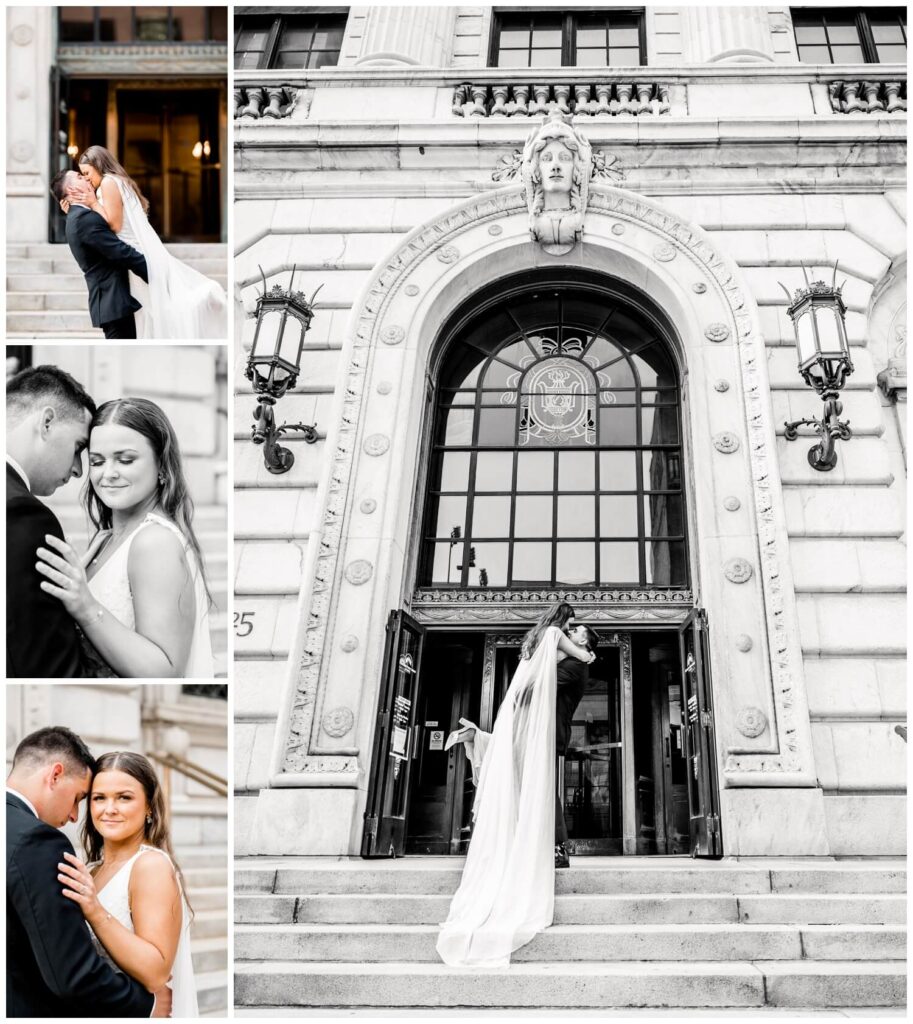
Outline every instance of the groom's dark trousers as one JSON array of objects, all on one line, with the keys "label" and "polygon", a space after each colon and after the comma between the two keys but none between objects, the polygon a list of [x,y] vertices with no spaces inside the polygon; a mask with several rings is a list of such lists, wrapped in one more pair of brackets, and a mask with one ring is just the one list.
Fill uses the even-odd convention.
[{"label": "groom's dark trousers", "polygon": [[[589,665],[576,659],[567,657],[557,666],[556,752],[559,757],[566,755],[571,736],[573,715],[585,691],[589,675]],[[555,837],[555,845],[566,843],[568,836],[565,819],[558,789],[556,784]]]},{"label": "groom's dark trousers", "polygon": [[84,206],[70,206],[66,219],[66,236],[68,244],[85,277],[88,290],[88,303],[92,326],[103,328],[106,338],[136,338],[133,313],[143,307],[130,293],[128,274],[129,269],[148,282],[147,264],[143,255],[119,239],[100,215]]},{"label": "groom's dark trousers", "polygon": [[38,819],[22,799],[7,792],[7,913],[6,942],[7,948],[6,1017],[44,1017],[49,1019],[112,1017],[150,1017],[155,998],[128,975],[115,971],[95,950],[85,921],[77,904],[63,896],[57,866],[73,848],[63,833]]},{"label": "groom's dark trousers", "polygon": [[46,546],[46,533],[64,539],[61,525],[49,508],[31,494],[22,478],[7,463],[6,478],[6,552],[7,678],[70,678],[84,676],[80,661],[80,647],[74,623],[59,600],[40,589],[43,578],[35,569],[38,546]]}]

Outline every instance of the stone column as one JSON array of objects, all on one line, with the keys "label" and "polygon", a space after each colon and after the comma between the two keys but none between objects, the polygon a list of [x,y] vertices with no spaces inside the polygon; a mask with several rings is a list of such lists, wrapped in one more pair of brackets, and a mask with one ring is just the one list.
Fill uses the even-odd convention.
[{"label": "stone column", "polygon": [[766,8],[751,6],[696,6],[685,8],[688,61],[696,63],[722,62],[729,63],[774,62],[773,42]]},{"label": "stone column", "polygon": [[373,7],[369,8],[363,36],[361,54],[355,64],[359,66],[401,66],[406,65],[439,67],[450,66],[456,14],[456,8],[451,6],[401,7]]},{"label": "stone column", "polygon": [[48,229],[50,116],[49,79],[54,53],[56,7],[11,7],[7,13],[7,94],[6,113],[7,135],[7,239],[12,242],[46,242]]}]

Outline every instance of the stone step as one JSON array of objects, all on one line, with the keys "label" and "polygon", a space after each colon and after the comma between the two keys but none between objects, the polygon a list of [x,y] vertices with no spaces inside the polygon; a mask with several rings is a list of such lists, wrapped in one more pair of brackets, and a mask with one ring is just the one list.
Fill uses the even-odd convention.
[{"label": "stone step", "polygon": [[[734,896],[686,895],[624,896],[604,895],[557,895],[555,902],[555,924],[702,924],[720,923],[783,924],[904,924],[906,919],[906,899],[904,895],[785,895],[775,894]],[[447,917],[451,896],[338,894],[334,895],[235,895],[235,922],[246,925],[304,922],[319,924],[437,924]]]},{"label": "stone step", "polygon": [[195,934],[191,942],[193,966],[195,976],[216,971],[228,971],[228,960],[227,935],[212,937],[198,938]]},{"label": "stone step", "polygon": [[[57,281],[49,282],[48,290],[11,291],[7,292],[7,309],[11,312],[77,312],[87,306],[87,293],[84,286],[80,289],[65,290],[60,288]],[[217,282],[225,289],[224,279]]]},{"label": "stone step", "polygon": [[194,912],[209,911],[224,911],[228,905],[228,896],[227,889],[223,886],[213,886],[211,887],[198,887],[194,889],[188,889]]},{"label": "stone step", "polygon": [[[61,277],[68,276],[77,278],[81,283],[84,279],[84,275],[74,258],[67,254],[58,254],[57,258],[14,258],[7,260],[6,275],[44,277],[49,281],[55,281]],[[207,255],[196,255],[180,261],[207,276],[219,276],[224,279],[227,275],[225,258],[214,258]],[[23,290],[32,290],[27,287]]]},{"label": "stone step", "polygon": [[[69,256],[69,249],[66,243],[32,242],[7,243],[7,259],[35,259],[64,258]],[[165,244],[166,249],[173,255],[183,260],[196,257],[219,259],[227,259],[228,252],[227,243],[196,243],[177,242]]]},{"label": "stone step", "polygon": [[194,894],[191,890],[189,894],[194,913],[192,925],[192,933],[194,941],[198,939],[225,939],[227,931],[226,911],[220,909],[212,910],[199,910],[196,906]]},{"label": "stone step", "polygon": [[[556,873],[556,894],[595,893],[629,895],[705,893],[712,894],[806,893],[883,894],[905,891],[905,867],[902,861],[792,861],[772,867],[770,862],[724,860],[697,862],[682,858],[619,859],[574,857],[570,869]],[[272,861],[236,861],[235,886],[238,892],[269,892],[292,895],[345,893],[438,895],[454,893],[461,877],[463,858],[418,858],[380,863],[356,859],[326,863],[326,858],[285,858]]]},{"label": "stone step", "polygon": [[228,871],[226,866],[187,866],[182,863],[181,867],[188,889],[192,893],[197,888],[204,888],[228,885]]},{"label": "stone step", "polygon": [[195,975],[199,1012],[201,1016],[227,1017],[229,974],[227,970],[218,970]]},{"label": "stone step", "polygon": [[227,862],[227,852],[224,846],[199,844],[175,845],[174,850],[176,859],[183,869],[194,867],[225,867]]},{"label": "stone step", "polygon": [[103,331],[92,327],[88,312],[75,310],[69,312],[23,311],[7,313],[7,331],[20,333],[28,337],[52,334],[56,335],[65,332],[95,338],[104,339]]},{"label": "stone step", "polygon": [[[641,961],[822,960],[898,960],[904,958],[905,930],[877,925],[846,926],[832,925],[799,927],[788,925],[690,924],[678,925],[556,925],[545,930],[513,955],[513,962]],[[440,962],[435,947],[439,925],[292,925],[266,927],[237,925],[234,930],[235,960],[369,963],[390,962]]]},{"label": "stone step", "polygon": [[567,1008],[652,1007],[867,1006],[898,1006],[905,999],[905,966],[900,962],[878,963],[790,961],[706,963],[692,960],[686,963],[645,961],[638,963],[516,963],[505,969],[452,968],[439,964],[376,964],[240,963],[235,965],[235,1001],[237,1006],[378,1007],[504,1007]]}]

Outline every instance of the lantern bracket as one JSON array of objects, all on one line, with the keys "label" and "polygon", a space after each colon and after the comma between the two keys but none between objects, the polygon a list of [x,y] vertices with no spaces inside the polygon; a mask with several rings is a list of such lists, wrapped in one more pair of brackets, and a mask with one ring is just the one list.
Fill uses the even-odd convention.
[{"label": "lantern bracket", "polygon": [[838,419],[844,408],[836,392],[828,392],[822,395],[824,406],[822,419],[807,418],[785,423],[784,437],[789,441],[796,440],[799,436],[798,427],[805,425],[811,426],[819,436],[819,443],[809,448],[808,457],[809,466],[823,472],[832,470],[837,463],[836,440],[849,440],[852,435],[849,422]]},{"label": "lantern bracket", "polygon": [[294,455],[292,451],[279,445],[278,440],[283,434],[293,431],[302,431],[305,443],[312,444],[318,440],[316,425],[307,425],[303,423],[276,425],[273,408],[276,399],[264,394],[259,396],[259,402],[254,411],[254,423],[251,433],[252,443],[264,446],[264,458],[267,470],[274,475],[282,474],[288,471],[294,463]]}]

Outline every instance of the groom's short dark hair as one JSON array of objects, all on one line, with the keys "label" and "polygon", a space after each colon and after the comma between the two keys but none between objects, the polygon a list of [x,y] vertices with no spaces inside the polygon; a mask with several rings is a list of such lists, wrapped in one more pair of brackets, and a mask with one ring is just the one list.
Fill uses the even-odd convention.
[{"label": "groom's short dark hair", "polygon": [[588,649],[593,652],[597,651],[599,644],[599,638],[597,633],[591,628],[581,623],[576,624],[585,631]]},{"label": "groom's short dark hair", "polygon": [[13,771],[21,767],[37,768],[51,761],[59,761],[65,765],[68,774],[74,773],[83,774],[88,767],[93,776],[96,770],[96,761],[83,740],[69,729],[61,726],[40,729],[24,738],[17,747],[14,755],[12,767]]},{"label": "groom's short dark hair", "polygon": [[53,178],[50,185],[50,190],[59,203],[66,198],[66,178],[71,173],[79,173],[70,168],[59,171]]},{"label": "groom's short dark hair", "polygon": [[53,365],[43,365],[23,370],[9,379],[6,392],[7,414],[26,413],[40,404],[52,404],[63,419],[80,419],[84,410],[88,410],[93,418],[97,410],[95,403],[82,386],[68,373]]}]

